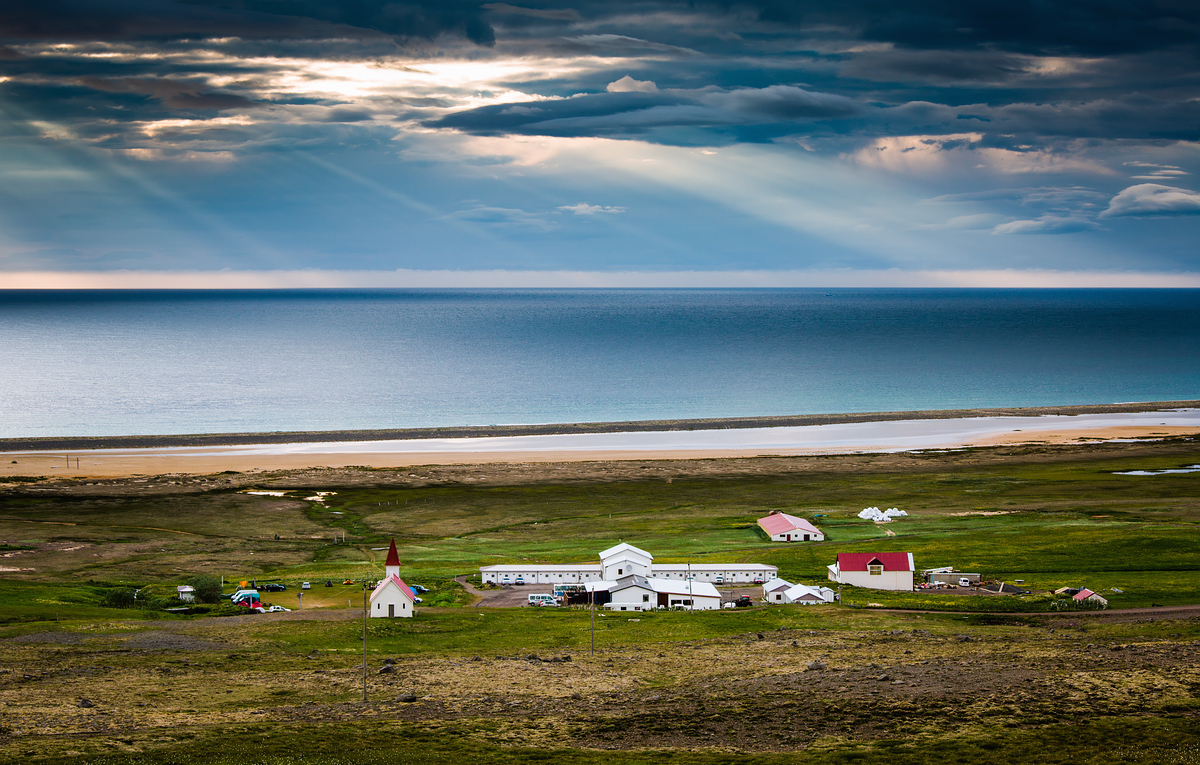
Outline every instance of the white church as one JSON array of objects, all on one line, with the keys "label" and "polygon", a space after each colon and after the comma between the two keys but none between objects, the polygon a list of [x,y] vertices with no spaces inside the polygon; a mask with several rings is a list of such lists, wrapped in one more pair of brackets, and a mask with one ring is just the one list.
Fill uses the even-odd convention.
[{"label": "white church", "polygon": [[393,537],[390,544],[388,555],[385,562],[385,574],[370,595],[370,617],[377,618],[413,617],[415,610],[416,594],[399,576],[400,561]]}]

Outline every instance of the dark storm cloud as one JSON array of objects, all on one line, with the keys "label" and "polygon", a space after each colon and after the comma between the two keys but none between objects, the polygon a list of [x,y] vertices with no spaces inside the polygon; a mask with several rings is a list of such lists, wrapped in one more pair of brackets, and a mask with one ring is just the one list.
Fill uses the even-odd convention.
[{"label": "dark storm cloud", "polygon": [[96,90],[113,93],[132,93],[154,97],[171,108],[184,109],[218,110],[240,107],[254,106],[256,102],[239,96],[205,91],[202,87],[194,84],[165,78],[135,78],[105,79],[94,77],[84,77],[79,79],[79,84]]},{"label": "dark storm cloud", "polygon": [[567,99],[487,106],[455,113],[427,122],[430,127],[448,127],[481,134],[521,133],[557,135],[577,135],[591,133],[640,133],[650,128],[749,124],[767,122],[830,119],[847,117],[862,111],[861,105],[851,99],[831,94],[811,92],[788,86],[772,86],[761,89],[638,92],[632,91],[585,95]]},{"label": "dark storm cloud", "polygon": [[101,41],[166,40],[195,36],[266,38],[322,38],[368,33],[433,40],[442,35],[460,35],[479,45],[492,45],[495,39],[492,27],[484,20],[477,4],[452,0],[421,2],[387,2],[383,0],[361,0],[351,3],[334,0],[300,0],[284,3],[273,0],[198,0],[189,3],[152,0],[11,0],[0,5],[0,38],[10,41],[47,39]]},{"label": "dark storm cloud", "polygon": [[796,28],[832,26],[848,29],[859,39],[925,50],[958,50],[985,47],[1032,54],[1081,55],[1108,55],[1137,52],[1170,46],[1193,45],[1200,41],[1200,5],[1186,0],[1101,0],[1081,3],[1068,0],[924,0],[897,2],[890,0],[846,0],[835,3],[815,3],[778,0],[719,4],[725,8],[752,7],[762,22]]}]

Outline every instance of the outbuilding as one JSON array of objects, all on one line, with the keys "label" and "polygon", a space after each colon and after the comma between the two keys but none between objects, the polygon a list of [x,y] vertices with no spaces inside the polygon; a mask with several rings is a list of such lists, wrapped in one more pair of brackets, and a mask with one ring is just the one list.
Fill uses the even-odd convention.
[{"label": "outbuilding", "polygon": [[782,512],[774,511],[768,516],[758,519],[757,523],[773,542],[795,542],[824,541],[824,533],[807,520]]},{"label": "outbuilding", "polygon": [[1097,603],[1106,608],[1108,604],[1108,600],[1089,589],[1085,588],[1080,590],[1071,597],[1075,602],[1088,602]]},{"label": "outbuilding", "polygon": [[872,589],[899,591],[913,591],[915,567],[913,554],[904,552],[889,552],[885,553],[839,553],[835,563],[828,566],[828,580],[838,583]]},{"label": "outbuilding", "polygon": [[767,603],[784,603],[783,593],[792,587],[793,584],[781,578],[777,578],[762,584],[763,598]]},{"label": "outbuilding", "polygon": [[836,593],[829,587],[810,586],[802,584],[796,584],[782,592],[783,603],[806,605],[814,605],[832,603],[836,600]]},{"label": "outbuilding", "polygon": [[186,585],[177,586],[177,596],[180,601],[187,602],[195,602],[194,586]]}]

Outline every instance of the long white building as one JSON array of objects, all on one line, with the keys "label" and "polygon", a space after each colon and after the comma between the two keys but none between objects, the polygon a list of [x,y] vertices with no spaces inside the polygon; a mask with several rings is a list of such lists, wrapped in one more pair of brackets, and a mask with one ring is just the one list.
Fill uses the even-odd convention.
[{"label": "long white building", "polygon": [[614,582],[627,576],[683,581],[690,580],[715,584],[748,583],[761,583],[776,578],[778,570],[776,566],[765,564],[735,563],[684,563],[654,564],[652,554],[626,543],[621,543],[599,553],[600,564],[551,565],[547,564],[509,564],[480,567],[482,582],[494,584],[576,584],[605,581]]}]

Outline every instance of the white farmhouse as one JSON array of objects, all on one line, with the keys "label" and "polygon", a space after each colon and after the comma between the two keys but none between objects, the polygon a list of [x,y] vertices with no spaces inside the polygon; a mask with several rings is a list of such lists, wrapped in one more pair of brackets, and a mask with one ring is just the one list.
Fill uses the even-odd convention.
[{"label": "white farmhouse", "polygon": [[694,564],[688,563],[656,564],[650,553],[627,543],[622,543],[599,552],[599,564],[507,564],[484,566],[480,568],[482,582],[494,584],[585,584],[591,582],[615,581],[623,577],[632,575],[650,578],[683,581],[691,580],[717,584],[760,583],[777,577],[777,567],[765,564],[739,563],[714,563]]},{"label": "white farmhouse", "polygon": [[773,541],[779,542],[814,541],[818,542],[824,541],[824,534],[808,520],[785,513],[774,511],[768,516],[758,519],[757,523],[769,537]]},{"label": "white farmhouse", "polygon": [[377,585],[370,595],[370,617],[378,618],[412,617],[415,612],[416,595],[412,590],[399,576],[399,559],[394,540],[392,539],[385,565],[385,576]]},{"label": "white farmhouse", "polygon": [[912,553],[896,552],[886,553],[838,553],[836,562],[827,567],[829,580],[838,583],[873,589],[900,591],[912,591],[915,569],[914,559]]},{"label": "white farmhouse", "polygon": [[177,596],[180,601],[187,602],[195,602],[194,586],[186,585],[177,586]]}]

